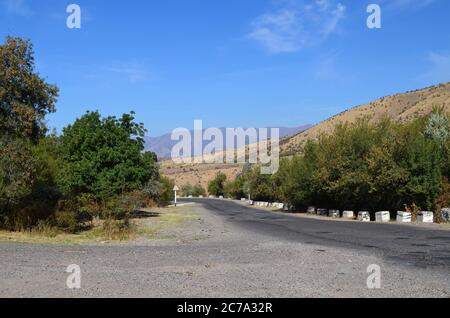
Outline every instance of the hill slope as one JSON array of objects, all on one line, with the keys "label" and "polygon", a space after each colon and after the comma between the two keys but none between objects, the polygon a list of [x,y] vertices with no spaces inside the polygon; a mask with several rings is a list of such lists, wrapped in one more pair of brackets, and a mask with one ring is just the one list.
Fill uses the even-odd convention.
[{"label": "hill slope", "polygon": [[311,128],[292,137],[284,139],[281,144],[281,153],[286,156],[300,153],[307,140],[312,139],[316,139],[322,133],[330,133],[339,122],[346,123],[354,123],[358,118],[367,117],[371,123],[375,123],[386,117],[386,116],[395,120],[405,122],[430,113],[434,106],[442,106],[450,112],[450,83],[447,83],[423,89],[381,98],[373,102],[356,107],[328,119]]},{"label": "hill slope", "polygon": [[[443,106],[446,110],[450,112],[450,83],[447,83],[423,89],[387,97],[381,98],[373,102],[359,106],[332,117],[307,130],[290,137],[284,138],[281,142],[281,156],[287,156],[301,153],[304,145],[310,139],[316,139],[322,133],[328,133],[332,132],[336,124],[340,122],[354,123],[357,119],[365,116],[373,123],[378,122],[386,116],[395,120],[405,122],[430,113],[434,106]],[[163,174],[173,179],[180,185],[188,183],[194,184],[199,183],[205,187],[208,183],[219,171],[225,173],[229,179],[232,179],[242,171],[242,165],[189,164],[178,165],[169,160],[161,161],[161,169]],[[236,152],[242,155],[246,149],[241,149]],[[224,154],[218,154],[220,157]]]},{"label": "hill slope", "polygon": [[[146,147],[146,151],[150,151],[155,152],[160,159],[166,159],[171,157],[172,148],[179,142],[171,140],[171,133],[156,137],[145,137]],[[280,138],[290,137],[313,126],[310,125],[303,126],[292,128],[283,127],[279,128],[280,130]],[[221,132],[225,136],[226,128],[220,128]],[[203,145],[204,147],[210,143],[205,141]],[[194,147],[192,144],[192,154],[194,151]],[[191,131],[191,135],[193,135],[195,131]],[[225,140],[223,145],[226,145]]]}]

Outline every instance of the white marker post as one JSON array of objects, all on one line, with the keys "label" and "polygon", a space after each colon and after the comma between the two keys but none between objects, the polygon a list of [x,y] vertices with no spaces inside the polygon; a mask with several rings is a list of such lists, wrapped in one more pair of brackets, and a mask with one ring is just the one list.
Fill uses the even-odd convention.
[{"label": "white marker post", "polygon": [[175,195],[175,199],[174,202],[176,208],[177,206],[177,192],[180,190],[178,186],[175,185],[175,187],[173,189]]}]

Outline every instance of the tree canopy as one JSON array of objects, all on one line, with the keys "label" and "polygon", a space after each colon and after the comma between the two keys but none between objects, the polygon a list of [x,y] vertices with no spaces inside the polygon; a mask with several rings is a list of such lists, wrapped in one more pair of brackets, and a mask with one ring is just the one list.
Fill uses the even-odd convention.
[{"label": "tree canopy", "polygon": [[98,112],[89,112],[64,129],[62,137],[62,156],[63,164],[60,181],[65,193],[76,194],[93,194],[99,199],[105,199],[118,194],[140,190],[152,179],[159,179],[156,154],[148,152],[143,153],[144,147],[143,137],[145,132],[142,124],[134,123],[134,113],[124,114],[121,118],[111,117],[102,118]]},{"label": "tree canopy", "polygon": [[34,63],[34,53],[33,46],[30,41],[19,38],[7,37],[4,45],[0,45],[0,134],[3,136],[7,135],[15,137],[24,137],[29,138],[35,141],[40,137],[42,137],[46,131],[44,120],[46,114],[54,112],[58,94],[58,88],[54,85],[49,84],[36,73]]}]

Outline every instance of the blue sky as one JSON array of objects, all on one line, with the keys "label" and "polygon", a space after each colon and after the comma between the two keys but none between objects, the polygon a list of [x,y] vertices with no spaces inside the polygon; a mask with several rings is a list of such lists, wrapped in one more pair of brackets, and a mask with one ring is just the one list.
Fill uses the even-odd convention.
[{"label": "blue sky", "polygon": [[[145,123],[150,135],[157,136],[178,127],[193,128],[194,119],[202,119],[205,126],[228,127],[297,126],[316,123],[348,108],[386,95],[450,81],[450,1],[446,0],[244,0],[131,0],[127,1],[91,0],[0,0],[0,31],[2,39],[8,34],[30,38],[35,45],[37,68],[41,75],[59,86],[61,91],[57,113],[48,116],[48,125],[60,130],[88,110],[100,110],[103,115],[117,115],[132,110],[136,111],[138,120]],[[366,8],[369,3],[378,3],[382,9],[382,30],[369,30],[366,25]],[[79,31],[66,28],[66,6],[71,3],[79,4],[82,10],[82,27]]]}]

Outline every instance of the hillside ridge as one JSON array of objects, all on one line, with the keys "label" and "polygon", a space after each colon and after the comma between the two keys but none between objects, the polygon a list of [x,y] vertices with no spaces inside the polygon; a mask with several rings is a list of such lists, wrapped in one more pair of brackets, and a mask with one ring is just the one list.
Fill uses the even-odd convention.
[{"label": "hillside ridge", "polygon": [[347,110],[333,116],[306,130],[283,140],[280,147],[282,155],[286,156],[300,153],[307,140],[316,139],[323,133],[331,133],[337,123],[353,123],[360,118],[366,118],[372,123],[378,123],[382,118],[388,117],[396,121],[407,122],[419,117],[429,114],[435,106],[442,107],[450,112],[450,82],[419,89],[383,97],[371,102],[353,107]]}]

